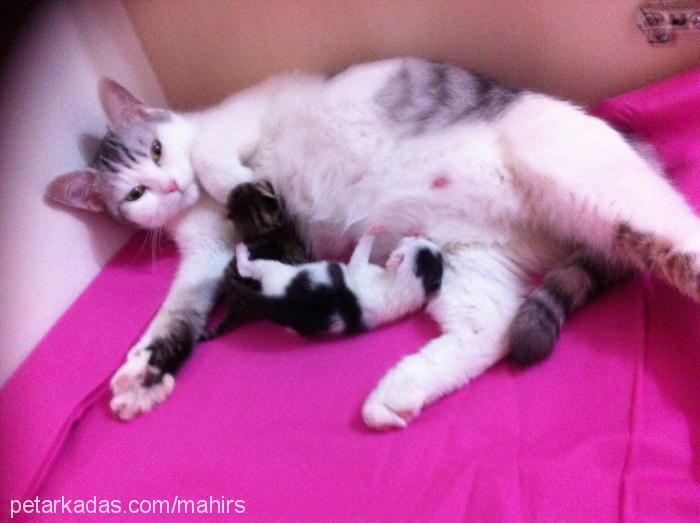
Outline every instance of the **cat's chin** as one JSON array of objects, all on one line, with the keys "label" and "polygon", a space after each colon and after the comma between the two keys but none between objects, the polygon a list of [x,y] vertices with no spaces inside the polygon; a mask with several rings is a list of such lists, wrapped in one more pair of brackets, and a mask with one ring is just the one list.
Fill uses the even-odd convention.
[{"label": "cat's chin", "polygon": [[182,213],[196,204],[200,198],[200,193],[196,184],[191,184],[176,198],[171,195],[171,199],[167,206],[161,206],[158,212],[142,216],[129,217],[132,223],[136,224],[139,228],[148,229],[156,229],[164,226],[175,219]]}]

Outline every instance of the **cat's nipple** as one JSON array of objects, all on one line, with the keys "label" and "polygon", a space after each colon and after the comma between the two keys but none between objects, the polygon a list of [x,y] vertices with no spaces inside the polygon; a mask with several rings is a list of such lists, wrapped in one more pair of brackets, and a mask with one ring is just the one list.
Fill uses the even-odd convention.
[{"label": "cat's nipple", "polygon": [[447,186],[450,182],[450,180],[446,173],[438,173],[432,181],[431,186],[432,188],[437,189],[443,188]]}]

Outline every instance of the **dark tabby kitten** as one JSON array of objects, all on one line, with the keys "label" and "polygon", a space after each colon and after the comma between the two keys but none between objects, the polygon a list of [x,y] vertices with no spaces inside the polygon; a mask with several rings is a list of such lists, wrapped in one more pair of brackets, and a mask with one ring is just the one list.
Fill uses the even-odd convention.
[{"label": "dark tabby kitten", "polygon": [[[262,181],[238,184],[230,193],[227,204],[227,216],[234,224],[242,242],[247,246],[251,259],[266,259],[279,261],[291,265],[297,265],[309,261],[306,251],[293,225],[287,218],[270,182]],[[219,325],[205,331],[200,337],[201,341],[212,339],[239,325],[262,317],[244,293],[237,292],[241,285],[257,290],[261,287],[257,280],[241,277],[238,271],[235,255],[226,269],[221,287],[227,313]]]}]

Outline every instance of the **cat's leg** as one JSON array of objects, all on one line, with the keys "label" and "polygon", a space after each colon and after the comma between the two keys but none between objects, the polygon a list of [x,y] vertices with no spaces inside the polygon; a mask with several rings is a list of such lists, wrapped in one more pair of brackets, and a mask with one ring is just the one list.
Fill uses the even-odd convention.
[{"label": "cat's leg", "polygon": [[195,165],[198,180],[207,193],[215,200],[222,204],[226,205],[231,192],[235,187],[241,183],[251,182],[253,179],[253,171],[248,167],[242,164],[238,158],[225,159],[220,156],[211,155],[197,161]]},{"label": "cat's leg", "polygon": [[430,342],[417,353],[405,357],[385,375],[364,403],[362,414],[367,425],[379,429],[403,427],[429,403],[459,388],[485,371],[505,355],[507,330],[522,299],[522,287],[516,272],[507,259],[488,247],[465,246],[457,247],[447,246],[445,250],[445,271],[440,292],[426,309],[442,327],[442,334]]},{"label": "cat's leg", "polygon": [[209,195],[221,204],[226,205],[229,194],[237,184],[253,181],[253,171],[245,160],[252,156],[258,145],[260,138],[262,120],[266,112],[269,99],[264,89],[256,89],[238,94],[234,103],[227,103],[224,109],[225,117],[219,117],[219,121],[212,121],[198,128],[197,140],[192,149],[191,160],[199,181]]},{"label": "cat's leg", "polygon": [[148,411],[168,397],[174,387],[174,375],[189,357],[199,335],[203,330],[207,316],[214,302],[221,276],[232,255],[230,248],[222,244],[217,246],[209,245],[207,249],[197,249],[183,253],[183,258],[166,300],[140,340],[128,353],[126,362],[117,371],[111,381],[113,396],[109,406],[118,417],[127,420],[140,413]]},{"label": "cat's leg", "polygon": [[251,260],[249,250],[245,244],[239,243],[236,247],[236,260],[238,272],[242,277],[256,280],[260,282],[264,292],[282,293],[284,289],[289,281],[298,271],[298,266],[291,266],[275,260],[261,259]]},{"label": "cat's leg", "polygon": [[354,269],[367,265],[369,261],[373,244],[377,234],[383,232],[385,226],[378,224],[371,226],[367,233],[360,237],[357,244],[354,249],[348,264],[349,268]]},{"label": "cat's leg", "polygon": [[524,96],[510,107],[499,122],[499,139],[507,166],[512,174],[514,184],[521,189],[525,202],[540,221],[562,237],[586,244],[633,266],[650,271],[695,299],[700,301],[700,221],[684,199],[663,176],[653,162],[645,159],[631,143],[600,119],[590,116],[566,103],[535,94]]},{"label": "cat's leg", "polygon": [[211,340],[220,336],[241,325],[255,321],[260,319],[260,314],[246,296],[236,290],[236,284],[241,284],[241,278],[237,269],[235,256],[229,263],[225,269],[218,295],[222,300],[226,310],[226,314],[219,324],[211,327],[202,332],[198,340],[199,342]]}]

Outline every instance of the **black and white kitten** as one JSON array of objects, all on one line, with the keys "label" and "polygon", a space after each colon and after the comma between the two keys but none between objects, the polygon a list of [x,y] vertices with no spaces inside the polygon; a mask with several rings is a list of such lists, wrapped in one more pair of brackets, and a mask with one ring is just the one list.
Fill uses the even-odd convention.
[{"label": "black and white kitten", "polygon": [[323,261],[293,266],[278,261],[263,259],[252,260],[248,245],[242,243],[237,246],[235,258],[240,276],[259,282],[259,289],[254,289],[236,279],[231,281],[233,292],[246,296],[246,301],[263,317],[281,325],[289,327],[304,336],[332,333],[356,334],[399,319],[420,309],[440,287],[443,273],[442,255],[436,245],[424,238],[414,237],[403,238],[387,260],[385,268],[368,262],[376,234],[382,231],[382,226],[374,226],[358,241],[348,264],[331,261]]},{"label": "black and white kitten", "polygon": [[[233,189],[228,197],[227,214],[248,249],[251,259],[261,258],[296,265],[310,261],[306,251],[293,225],[287,218],[270,182],[263,180],[256,182],[242,183]],[[222,286],[222,296],[226,304],[226,315],[217,326],[207,330],[199,337],[200,341],[212,339],[241,324],[264,317],[256,306],[256,301],[250,299],[247,289],[260,289],[258,281],[241,277],[238,271],[235,255],[225,270]]]}]

